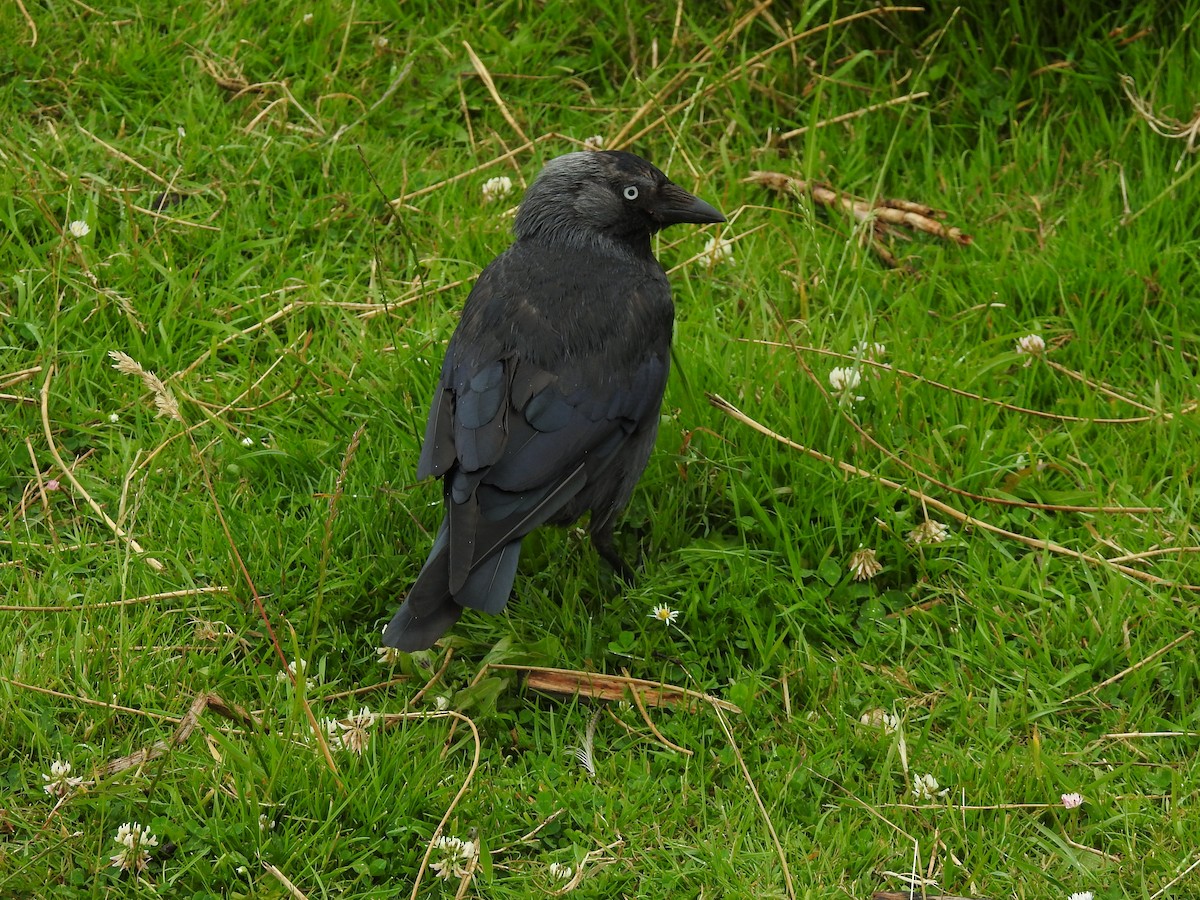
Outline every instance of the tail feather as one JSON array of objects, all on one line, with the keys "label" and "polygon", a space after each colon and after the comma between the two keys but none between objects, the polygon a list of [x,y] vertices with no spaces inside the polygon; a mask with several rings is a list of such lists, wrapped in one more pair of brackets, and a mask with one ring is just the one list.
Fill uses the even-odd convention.
[{"label": "tail feather", "polygon": [[512,590],[521,550],[521,539],[507,543],[497,554],[480,562],[467,578],[462,588],[455,596],[455,601],[463,606],[493,614],[499,614],[505,606]]},{"label": "tail feather", "polygon": [[465,606],[492,614],[499,614],[506,604],[512,588],[520,555],[521,543],[520,539],[508,543],[492,556],[478,562],[457,594],[451,594],[449,574],[449,545],[446,525],[444,521],[428,559],[408,595],[384,630],[381,645],[407,651],[428,649],[458,621]]}]

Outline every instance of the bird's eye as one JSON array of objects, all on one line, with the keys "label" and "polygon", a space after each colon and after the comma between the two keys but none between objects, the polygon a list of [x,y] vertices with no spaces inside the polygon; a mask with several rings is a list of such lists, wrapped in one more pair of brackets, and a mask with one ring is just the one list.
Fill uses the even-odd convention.
[{"label": "bird's eye", "polygon": [[624,198],[628,201],[633,201],[637,199],[639,195],[639,190],[637,186],[633,185],[629,185],[624,188],[623,193]]}]

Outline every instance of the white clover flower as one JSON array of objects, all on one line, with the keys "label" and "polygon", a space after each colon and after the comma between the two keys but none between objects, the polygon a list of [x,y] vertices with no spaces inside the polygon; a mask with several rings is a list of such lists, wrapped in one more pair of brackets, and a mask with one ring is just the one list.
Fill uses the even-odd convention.
[{"label": "white clover flower", "polygon": [[60,798],[66,797],[78,787],[84,783],[84,778],[76,776],[71,776],[72,767],[69,762],[57,760],[52,762],[50,774],[43,774],[42,779],[46,782],[42,788],[48,795]]},{"label": "white clover flower", "polygon": [[386,51],[390,43],[389,39],[385,35],[377,35],[373,42],[373,47],[378,54]]},{"label": "white clover flower", "polygon": [[927,519],[908,533],[908,540],[915,545],[930,543],[939,543],[948,539],[950,533],[949,527],[942,523]]},{"label": "white clover flower", "polygon": [[900,720],[896,715],[889,713],[881,708],[875,708],[864,713],[860,718],[860,723],[868,727],[879,729],[886,735],[895,733],[899,728]]},{"label": "white clover flower", "polygon": [[85,237],[90,233],[90,227],[85,220],[73,220],[68,225],[68,231],[73,238],[81,239]]},{"label": "white clover flower", "polygon": [[377,716],[364,706],[359,712],[348,717],[345,721],[336,723],[342,732],[339,736],[339,742],[341,747],[362,756],[370,739],[370,729],[375,723]]},{"label": "white clover flower", "polygon": [[111,424],[117,424],[120,420],[119,414],[114,412],[109,415],[108,420]]},{"label": "white clover flower", "polygon": [[732,241],[722,238],[711,237],[707,240],[700,258],[707,266],[713,266],[731,260],[733,256]]},{"label": "white clover flower", "polygon": [[859,549],[853,552],[848,563],[848,567],[853,574],[853,578],[857,581],[868,580],[881,572],[883,568],[877,559],[876,552],[873,548],[865,548],[860,545]]},{"label": "white clover flower", "polygon": [[556,862],[551,862],[548,868],[549,875],[552,880],[568,880],[574,876],[574,869],[569,865]]},{"label": "white clover flower", "polygon": [[1075,809],[1083,805],[1084,799],[1082,795],[1073,791],[1072,793],[1065,793],[1061,795],[1061,801],[1064,808],[1068,810]]},{"label": "white clover flower", "polygon": [[150,855],[146,848],[158,846],[159,841],[148,829],[137,823],[125,823],[120,826],[114,840],[124,848],[110,857],[112,867],[117,867],[124,871],[133,870],[139,873],[143,871],[149,863]]},{"label": "white clover flower", "polygon": [[863,359],[873,361],[877,361],[886,355],[886,347],[883,343],[873,342],[858,342],[851,349],[852,354]]},{"label": "white clover flower", "polygon": [[1034,358],[1045,354],[1046,348],[1045,342],[1042,337],[1036,334],[1029,334],[1018,339],[1016,343],[1016,352],[1020,355],[1025,355],[1028,357],[1024,365],[1027,367],[1032,364]]},{"label": "white clover flower", "polygon": [[436,877],[446,879],[466,877],[474,868],[477,861],[478,849],[475,842],[442,835],[435,841],[434,848],[443,852],[443,858],[431,865]]},{"label": "white clover flower", "polygon": [[933,775],[927,773],[917,776],[913,784],[912,791],[914,798],[919,801],[929,801],[939,797],[943,797],[948,793],[948,789],[939,789],[939,784]]},{"label": "white clover flower", "polygon": [[652,612],[647,616],[667,625],[673,625],[680,614],[678,610],[672,610],[667,604],[660,604],[653,607]]},{"label": "white clover flower", "polygon": [[605,141],[604,136],[597,134],[584,139],[584,148],[587,150],[599,150],[603,148]]},{"label": "white clover flower", "polygon": [[394,665],[401,659],[402,651],[393,647],[378,647],[376,651],[379,663],[383,665]]},{"label": "white clover flower", "polygon": [[861,385],[861,374],[856,368],[848,367],[834,367],[829,374],[829,383],[834,393],[843,401],[856,402],[865,398],[852,394]]},{"label": "white clover flower", "polygon": [[498,176],[489,179],[482,185],[482,193],[484,202],[489,203],[503,198],[509,195],[513,189],[513,184],[512,179],[506,176]]},{"label": "white clover flower", "polygon": [[1020,354],[1040,355],[1045,352],[1046,345],[1044,340],[1040,335],[1034,334],[1028,334],[1018,339],[1016,343],[1016,352]]},{"label": "white clover flower", "polygon": [[319,721],[319,725],[326,742],[330,749],[340,749],[341,745],[341,734],[339,722],[334,718],[326,718]]},{"label": "white clover flower", "polygon": [[276,672],[276,681],[281,682],[291,681],[294,677],[297,683],[304,681],[306,684],[306,678],[305,674],[307,666],[306,660],[302,658],[289,662],[287,672],[282,671]]},{"label": "white clover flower", "polygon": [[1085,891],[1083,892],[1078,892],[1070,894],[1069,900],[1093,900],[1093,893],[1090,891]]}]

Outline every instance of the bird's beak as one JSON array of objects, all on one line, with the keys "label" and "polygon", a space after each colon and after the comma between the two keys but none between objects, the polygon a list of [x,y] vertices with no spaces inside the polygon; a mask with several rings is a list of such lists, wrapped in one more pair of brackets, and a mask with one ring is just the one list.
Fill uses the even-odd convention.
[{"label": "bird's beak", "polygon": [[714,207],[672,183],[659,190],[659,202],[651,213],[654,219],[663,227],[680,223],[693,223],[697,224],[726,222],[725,216]]}]

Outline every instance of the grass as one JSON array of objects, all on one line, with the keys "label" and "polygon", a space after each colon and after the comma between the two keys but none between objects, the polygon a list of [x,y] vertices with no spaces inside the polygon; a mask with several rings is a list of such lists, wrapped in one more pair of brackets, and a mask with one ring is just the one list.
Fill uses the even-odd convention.
[{"label": "grass", "polygon": [[[575,897],[860,897],[905,887],[899,872],[935,879],[928,892],[987,898],[1183,898],[1196,892],[1200,664],[1196,648],[1197,397],[1200,158],[1150,130],[1120,90],[1125,73],[1159,113],[1187,121],[1197,100],[1197,2],[1041,13],[1030,3],[884,14],[840,5],[726,9],[605,1],[585,16],[569,5],[325,4],[298,11],[251,4],[6,5],[0,28],[15,77],[0,82],[0,478],[5,533],[0,538],[0,896],[540,896],[568,886]],[[374,639],[422,563],[439,516],[437,486],[413,482],[425,414],[443,348],[474,275],[508,240],[507,202],[482,203],[482,182],[501,173],[526,185],[543,161],[596,135],[624,141],[731,216],[732,260],[709,265],[701,253],[711,231],[674,229],[659,241],[678,303],[676,358],[657,450],[618,532],[624,551],[642,559],[639,584],[624,591],[574,529],[529,538],[513,600],[503,618],[468,615],[434,653],[381,663]],[[779,171],[857,194],[928,202],[974,238],[966,248],[924,237],[892,245],[920,274],[885,268],[846,218],[744,182],[753,170]],[[503,663],[658,679],[734,702],[741,713],[678,705],[646,710],[531,690]],[[310,724],[366,707],[379,714],[364,752],[322,751]],[[417,874],[440,834],[479,841],[480,864],[460,883]],[[865,367],[854,404],[829,395],[827,373],[862,340],[885,344],[887,369]],[[108,865],[121,823],[141,822],[160,839],[139,879]],[[708,404],[717,393],[764,427],[878,477],[857,477],[769,438]],[[113,370],[114,349],[159,376],[178,401],[181,421],[158,415],[142,378]],[[86,782],[60,799],[42,790],[55,759]],[[1127,564],[1152,581],[1014,539],[1014,535]],[[876,550],[883,572],[854,582],[847,561],[859,546]],[[951,527],[948,541],[914,546],[907,535],[928,516]],[[817,128],[818,123],[919,91],[928,96]],[[598,708],[589,777],[573,756]],[[1048,344],[1044,358],[1017,354],[1017,339],[1035,332]],[[913,785],[928,772],[947,795],[916,799]],[[286,660],[306,659],[308,681],[289,680],[272,636]],[[675,628],[646,618],[656,603],[681,612]],[[898,717],[895,732],[861,723],[879,709]],[[937,501],[998,531],[940,512]]]}]

